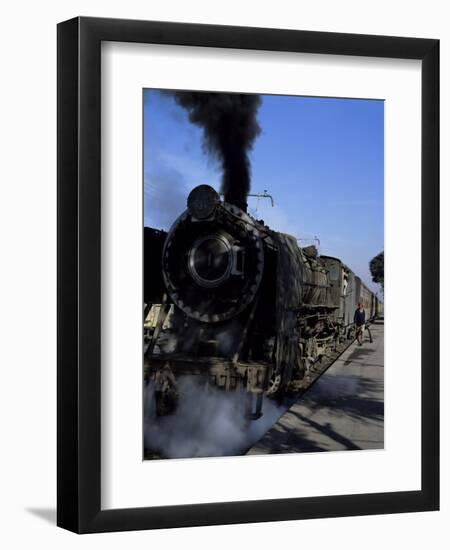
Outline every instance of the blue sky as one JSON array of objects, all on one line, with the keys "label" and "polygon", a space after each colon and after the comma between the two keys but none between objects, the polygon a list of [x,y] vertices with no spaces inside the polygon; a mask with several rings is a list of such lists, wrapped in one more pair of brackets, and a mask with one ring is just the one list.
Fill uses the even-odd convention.
[{"label": "blue sky", "polygon": [[[302,246],[312,243],[315,236],[320,240],[319,253],[339,257],[375,291],[379,291],[379,286],[372,282],[368,266],[370,259],[384,249],[384,101],[263,95],[258,120],[262,130],[250,155],[252,170],[252,193],[267,191],[273,196],[276,205],[272,208],[269,200],[249,198],[249,213],[263,219],[272,229],[289,233],[301,239]],[[218,164],[202,150],[202,130],[189,122],[186,112],[169,96],[154,90],[144,90],[144,222],[146,226],[168,229],[176,217],[185,209],[187,195],[194,186],[207,183],[220,190],[221,173]]]}]

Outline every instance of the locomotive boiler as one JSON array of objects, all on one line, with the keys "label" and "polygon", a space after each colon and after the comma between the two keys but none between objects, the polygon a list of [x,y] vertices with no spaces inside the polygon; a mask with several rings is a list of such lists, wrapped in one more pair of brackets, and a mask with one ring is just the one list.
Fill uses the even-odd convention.
[{"label": "locomotive boiler", "polygon": [[154,383],[158,414],[168,414],[177,406],[177,379],[182,376],[196,377],[200,380],[227,391],[240,391],[245,397],[248,417],[255,419],[261,416],[263,397],[280,398],[296,391],[305,384],[313,365],[336,348],[343,339],[351,335],[352,320],[349,313],[359,299],[363,288],[369,292],[369,317],[376,315],[376,298],[339,259],[319,257],[315,246],[301,248],[293,236],[277,232],[250,216],[245,209],[221,200],[219,195],[211,186],[201,185],[192,190],[187,201],[187,209],[176,220],[167,234],[156,232],[147,234],[151,244],[146,260],[148,267],[144,272],[145,282],[152,277],[152,283],[148,289],[144,286],[146,331],[145,358],[146,379]]}]

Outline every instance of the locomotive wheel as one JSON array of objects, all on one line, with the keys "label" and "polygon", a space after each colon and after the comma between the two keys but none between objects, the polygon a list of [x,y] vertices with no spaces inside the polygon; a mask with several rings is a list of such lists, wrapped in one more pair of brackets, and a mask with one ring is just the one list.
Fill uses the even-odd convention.
[{"label": "locomotive wheel", "polygon": [[271,378],[269,382],[269,386],[266,392],[268,396],[274,396],[279,392],[281,385],[281,374],[272,373]]}]

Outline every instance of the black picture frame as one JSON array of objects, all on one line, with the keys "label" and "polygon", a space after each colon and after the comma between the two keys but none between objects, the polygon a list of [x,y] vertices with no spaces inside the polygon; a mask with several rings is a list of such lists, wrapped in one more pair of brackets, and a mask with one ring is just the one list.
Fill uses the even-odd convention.
[{"label": "black picture frame", "polygon": [[[75,532],[83,533],[240,523],[439,510],[439,40],[194,24],[77,17],[58,25],[58,172],[58,317],[57,486],[57,525]],[[101,386],[100,351],[101,322],[100,229],[100,168],[101,164],[100,131],[101,124],[100,53],[102,41],[130,42],[391,58],[417,59],[422,61],[422,202],[421,385],[421,491],[414,491],[216,503],[125,509],[101,510],[101,425],[100,404]]]}]

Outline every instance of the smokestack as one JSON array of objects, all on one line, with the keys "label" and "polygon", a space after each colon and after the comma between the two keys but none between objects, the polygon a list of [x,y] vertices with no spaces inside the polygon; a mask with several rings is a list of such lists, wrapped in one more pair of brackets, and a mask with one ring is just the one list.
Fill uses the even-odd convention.
[{"label": "smokestack", "polygon": [[172,92],[176,102],[188,112],[190,121],[203,129],[203,145],[205,150],[220,161],[223,170],[221,191],[224,195],[225,201],[235,205],[245,211],[247,206],[247,196],[250,190],[250,164],[248,155],[253,146],[255,140],[261,130],[256,117],[261,101],[260,95],[224,93],[196,92]]}]

